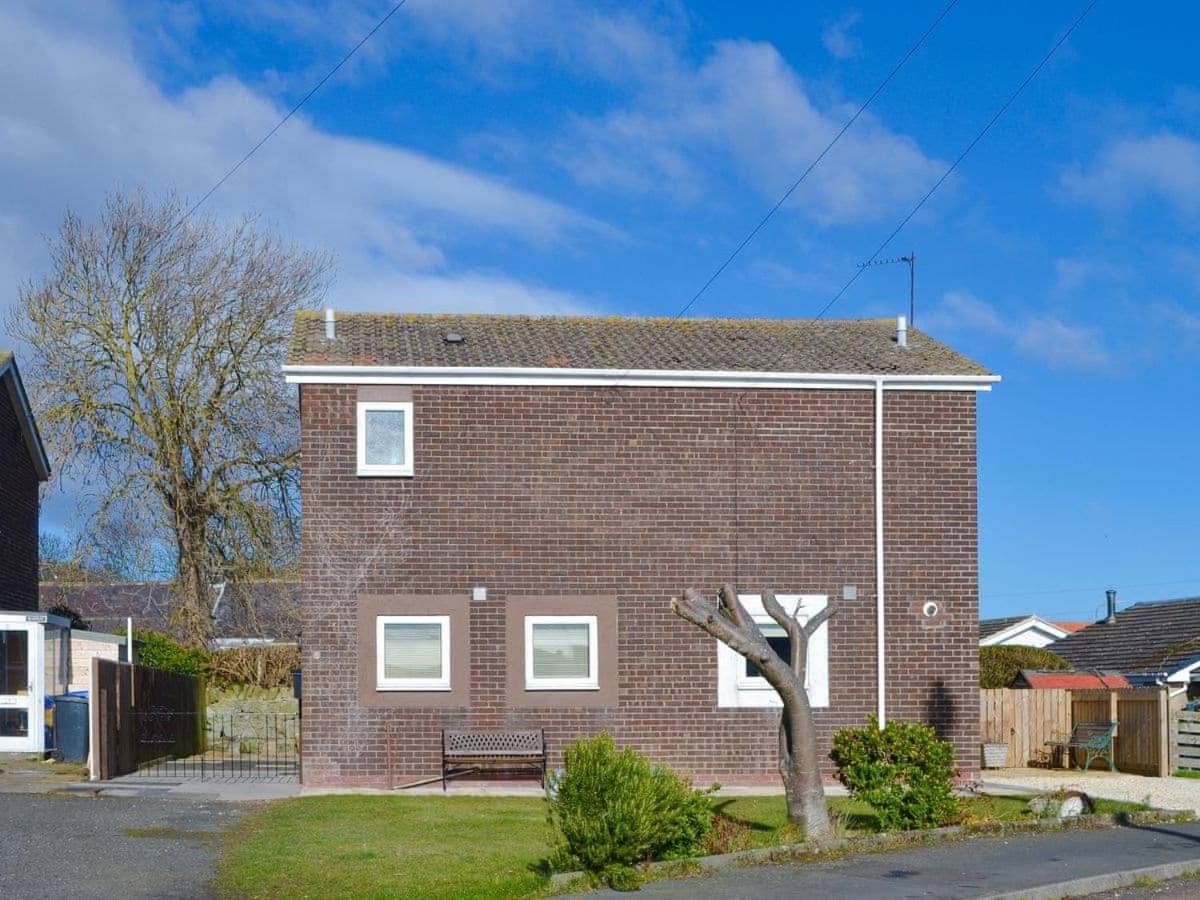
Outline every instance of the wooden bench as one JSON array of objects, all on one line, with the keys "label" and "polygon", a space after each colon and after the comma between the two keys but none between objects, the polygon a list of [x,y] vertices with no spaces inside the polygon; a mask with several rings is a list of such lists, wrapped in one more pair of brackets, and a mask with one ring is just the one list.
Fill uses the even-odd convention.
[{"label": "wooden bench", "polygon": [[444,731],[442,733],[443,752],[442,769],[443,790],[449,778],[486,768],[525,768],[538,772],[544,788],[546,775],[546,754],[543,730],[519,731]]},{"label": "wooden bench", "polygon": [[1083,770],[1087,771],[1091,763],[1099,758],[1105,759],[1111,772],[1118,772],[1115,765],[1113,745],[1117,724],[1112,722],[1077,723],[1068,737],[1047,741],[1046,746],[1050,747],[1052,754],[1060,752],[1065,754],[1069,769],[1072,750],[1082,750],[1084,757]]}]

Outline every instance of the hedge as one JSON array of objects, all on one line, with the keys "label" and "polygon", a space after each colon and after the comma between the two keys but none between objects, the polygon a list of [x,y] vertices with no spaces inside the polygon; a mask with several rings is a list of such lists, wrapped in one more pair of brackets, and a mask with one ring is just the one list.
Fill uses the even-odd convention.
[{"label": "hedge", "polygon": [[1017,646],[996,646],[980,648],[980,685],[983,689],[1006,688],[1010,687],[1022,669],[1059,671],[1072,669],[1070,663],[1048,650],[1040,648]]}]

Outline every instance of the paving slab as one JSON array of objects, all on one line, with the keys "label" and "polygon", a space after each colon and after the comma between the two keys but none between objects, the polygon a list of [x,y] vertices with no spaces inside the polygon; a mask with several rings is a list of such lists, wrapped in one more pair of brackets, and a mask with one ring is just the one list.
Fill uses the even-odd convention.
[{"label": "paving slab", "polygon": [[[826,862],[722,869],[705,876],[649,883],[641,891],[646,897],[681,898],[850,897],[874,900],[901,898],[977,898],[992,897],[1082,878],[1170,863],[1194,861],[1200,870],[1200,822],[1177,824],[1132,825],[1099,829],[1054,831],[1008,837],[977,838],[878,854],[857,854]],[[582,896],[616,896],[615,892],[606,891]]]}]

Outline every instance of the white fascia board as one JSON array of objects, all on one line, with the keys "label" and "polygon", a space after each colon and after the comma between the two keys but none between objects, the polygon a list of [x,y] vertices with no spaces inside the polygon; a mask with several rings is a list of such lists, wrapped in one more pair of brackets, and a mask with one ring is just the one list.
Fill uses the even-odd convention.
[{"label": "white fascia board", "polygon": [[981,647],[1001,644],[1026,631],[1033,629],[1042,631],[1057,641],[1067,636],[1067,632],[1052,623],[1033,615],[985,638],[980,641]]},{"label": "white fascia board", "polygon": [[1193,671],[1200,667],[1200,660],[1196,660],[1183,667],[1168,674],[1165,679],[1169,682],[1182,682],[1186,683],[1190,682],[1190,678]]},{"label": "white fascia board", "polygon": [[288,383],[465,385],[496,386],[607,386],[686,387],[869,390],[880,384],[887,390],[926,390],[989,391],[1001,376],[927,375],[899,375],[681,370],[642,370],[482,367],[410,367],[319,365],[284,365],[283,370]]}]

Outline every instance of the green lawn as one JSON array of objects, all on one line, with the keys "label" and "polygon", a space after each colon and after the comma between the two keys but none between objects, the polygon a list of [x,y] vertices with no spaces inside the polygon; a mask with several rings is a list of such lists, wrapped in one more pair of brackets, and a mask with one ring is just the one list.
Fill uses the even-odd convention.
[{"label": "green lawn", "polygon": [[[550,854],[552,837],[541,798],[404,797],[404,796],[311,796],[279,802],[253,812],[228,835],[218,880],[223,894],[232,897],[413,897],[496,898],[519,897],[542,892],[546,883],[541,863]],[[787,821],[783,797],[719,798],[714,853],[795,842],[800,836]],[[1026,798],[980,797],[962,801],[962,823],[1030,820]],[[844,798],[830,798],[829,805],[842,834],[878,831],[876,816],[867,805]],[[1140,805],[1098,801],[1099,812],[1142,810]]]},{"label": "green lawn", "polygon": [[539,889],[546,880],[535,867],[547,856],[551,838],[544,801],[537,798],[400,797],[379,796],[319,796],[279,802],[252,813],[229,835],[218,881],[222,893],[234,897],[413,897],[504,898],[525,896]]}]

